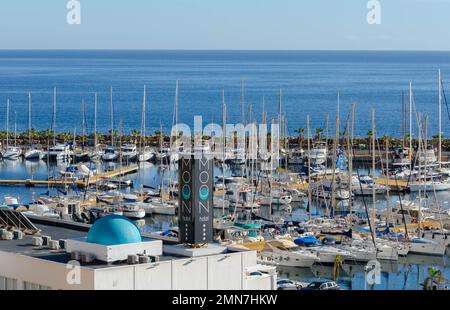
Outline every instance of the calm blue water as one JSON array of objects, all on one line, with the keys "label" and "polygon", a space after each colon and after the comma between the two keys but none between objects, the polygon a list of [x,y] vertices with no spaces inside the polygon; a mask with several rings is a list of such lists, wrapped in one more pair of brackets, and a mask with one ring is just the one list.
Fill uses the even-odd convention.
[{"label": "calm blue water", "polygon": [[[99,93],[98,128],[105,133],[109,127],[109,85],[113,85],[116,122],[122,117],[124,132],[140,128],[140,111],[144,83],[149,87],[148,127],[153,131],[158,129],[161,121],[167,129],[172,122],[175,80],[180,80],[180,121],[192,125],[194,115],[203,115],[205,123],[210,121],[221,122],[221,92],[224,88],[229,109],[228,120],[234,123],[240,121],[240,81],[244,78],[246,86],[246,101],[253,105],[253,117],[260,117],[264,95],[269,115],[277,114],[277,99],[279,88],[283,89],[283,105],[287,115],[290,134],[294,134],[294,129],[305,126],[307,113],[311,114],[312,128],[325,127],[325,116],[327,112],[333,117],[336,111],[337,92],[340,91],[342,100],[341,117],[346,118],[352,99],[357,103],[356,134],[365,135],[370,126],[370,108],[376,107],[378,133],[398,136],[401,132],[401,91],[408,91],[409,82],[413,81],[417,110],[429,114],[430,134],[437,133],[437,69],[442,68],[444,83],[450,74],[450,52],[347,52],[191,51],[0,51],[0,129],[5,129],[5,109],[7,96],[11,98],[11,121],[15,110],[18,114],[18,130],[25,130],[27,125],[27,92],[31,90],[33,98],[33,127],[42,130],[50,127],[53,86],[58,87],[57,131],[73,131],[75,126],[80,133],[81,123],[81,98],[85,97],[89,107],[88,125],[92,130],[93,122],[92,118],[94,91]],[[449,121],[444,112],[444,134],[450,131]],[[446,88],[450,89],[450,85],[445,83]]]}]

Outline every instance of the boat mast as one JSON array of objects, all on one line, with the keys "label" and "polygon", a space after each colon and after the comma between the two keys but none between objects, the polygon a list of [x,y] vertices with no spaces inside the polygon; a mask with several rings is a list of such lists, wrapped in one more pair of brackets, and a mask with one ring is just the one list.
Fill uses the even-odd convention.
[{"label": "boat mast", "polygon": [[325,141],[325,161],[325,170],[327,170],[328,166],[328,149],[329,131],[329,121],[330,116],[329,113],[326,113],[326,123],[325,136],[326,134]]},{"label": "boat mast", "polygon": [[245,112],[244,108],[245,104],[245,95],[244,80],[241,80],[241,122],[244,127],[245,127]]},{"label": "boat mast", "polygon": [[410,170],[412,170],[412,164],[413,166],[412,160],[413,142],[413,138],[412,123],[413,113],[412,108],[413,110],[413,105],[412,82],[410,82],[409,93],[409,121],[410,125],[409,132],[410,137],[409,138],[409,154],[410,166]]},{"label": "boat mast", "polygon": [[[119,135],[118,139],[119,137],[119,146],[122,146],[122,117],[120,114],[119,121],[119,128],[118,128],[119,130],[118,135]],[[119,162],[122,163],[122,148],[119,148]]]},{"label": "boat mast", "polygon": [[340,131],[340,93],[338,90],[337,97],[337,113],[338,125],[337,129],[338,135]]},{"label": "boat mast", "polygon": [[31,92],[29,92],[28,97],[29,100],[28,105],[28,140],[29,146],[30,148],[32,143],[31,130],[32,124],[31,119],[31,115],[32,111],[31,106]]},{"label": "boat mast", "polygon": [[[282,91],[281,87],[279,91],[278,110],[278,122],[279,128],[278,143],[279,149],[281,148],[282,130]],[[281,167],[281,153],[279,153],[278,158],[278,167]]]},{"label": "boat mast", "polygon": [[113,100],[113,88],[111,84],[110,89],[110,122],[111,142],[111,146],[114,146],[114,117]]},{"label": "boat mast", "polygon": [[309,221],[310,219],[311,221],[312,198],[311,191],[311,156],[309,155],[311,150],[311,142],[310,123],[310,117],[308,113],[307,116],[307,138],[308,158],[307,156],[308,164],[308,210]]},{"label": "boat mast", "polygon": [[[178,119],[178,109],[179,101],[178,103],[179,93],[179,82],[180,81],[176,80],[175,98],[175,123],[176,129],[177,131]],[[178,133],[176,130],[176,134],[178,137]]]},{"label": "boat mast", "polygon": [[335,124],[335,137],[333,145],[332,167],[332,175],[331,186],[332,190],[331,195],[331,206],[333,213],[336,206],[336,170],[337,152],[337,148],[339,141],[339,117],[340,116],[336,115]]},{"label": "boat mast", "polygon": [[404,91],[402,91],[402,148],[404,149],[406,146],[406,115],[407,111],[406,107],[405,96]]},{"label": "boat mast", "polygon": [[441,70],[439,69],[438,73],[439,77],[439,81],[438,90],[439,94],[438,99],[438,115],[439,121],[438,119],[439,125],[438,124],[439,133],[439,141],[438,152],[439,168],[442,168],[442,93],[441,74]]},{"label": "boat mast", "polygon": [[222,103],[223,123],[223,144],[222,148],[223,148],[222,169],[222,183],[224,187],[223,191],[222,202],[222,215],[225,215],[225,192],[226,194],[225,185],[225,170],[226,150],[226,117],[227,109],[225,101],[225,92],[223,88],[222,95]]},{"label": "boat mast", "polygon": [[[418,155],[419,163],[418,184],[418,205],[419,203],[418,210],[418,235],[420,236],[421,211],[422,195],[420,185],[421,187],[422,179],[422,162],[421,157],[423,156],[422,153],[421,146],[422,148],[422,136],[421,132],[422,128],[422,117],[420,112],[417,113],[418,129]],[[426,179],[424,189],[426,190]],[[426,152],[424,157],[426,162]]]},{"label": "boat mast", "polygon": [[14,147],[17,147],[17,113],[18,112],[14,111]]},{"label": "boat mast", "polygon": [[94,149],[97,150],[97,93],[95,93],[94,100]]},{"label": "boat mast", "polygon": [[353,139],[354,119],[355,105],[356,104],[352,103],[351,118],[351,127],[349,126],[347,121],[347,127],[348,135],[347,133],[348,157],[348,165],[349,175],[348,179],[349,185],[349,192],[350,196],[349,203],[350,225],[350,229],[352,228],[353,222],[353,217],[352,210],[353,212],[352,197],[351,199],[352,193],[352,189],[353,167]]},{"label": "boat mast", "polygon": [[9,146],[9,116],[10,104],[10,100],[8,97],[7,101],[6,116],[6,133],[7,131],[6,139],[7,149]]},{"label": "boat mast", "polygon": [[[372,109],[372,179],[375,179],[375,159],[376,141],[375,136],[376,138],[375,119],[375,109]],[[372,199],[373,207],[372,222],[373,220],[372,231],[373,239],[375,240],[375,229],[376,210],[375,206],[376,200],[376,195],[375,188],[373,185],[372,190]]]},{"label": "boat mast", "polygon": [[51,128],[53,135],[53,143],[55,146],[56,142],[56,107],[57,93],[57,89],[58,88],[54,87],[53,105],[52,125],[52,128]]},{"label": "boat mast", "polygon": [[386,199],[387,207],[386,205],[387,210],[386,221],[387,226],[389,227],[389,223],[391,215],[390,196],[390,191],[389,182],[388,177],[389,179],[389,172],[388,174],[389,168],[389,140],[390,139],[386,138],[385,145],[385,158],[386,162],[385,173],[385,177],[386,195]]},{"label": "boat mast", "polygon": [[[241,80],[241,123],[244,128],[245,128],[245,91],[244,80]],[[246,146],[246,141],[245,132],[244,135],[244,161],[245,165],[242,165],[241,168],[241,176],[244,177],[244,172],[246,168],[246,159],[247,159],[246,155],[246,151],[245,144]]]},{"label": "boat mast", "polygon": [[[177,140],[178,136],[178,109],[179,101],[178,103],[179,95],[179,82],[177,79],[176,81],[175,95],[174,102],[174,114],[173,121],[175,128],[175,141],[172,141],[172,134],[170,135],[171,143],[171,144]],[[172,146],[173,145],[169,146],[172,147]]]},{"label": "boat mast", "polygon": [[82,102],[81,106],[82,112],[82,148],[84,151],[85,141],[85,133],[86,135],[85,128],[85,104],[84,97],[82,97]]},{"label": "boat mast", "polygon": [[351,122],[347,121],[347,138],[348,168],[348,189],[350,194],[349,205],[350,225],[350,230],[352,227],[352,201],[351,197],[352,193],[352,153],[351,138],[350,123]]},{"label": "boat mast", "polygon": [[146,127],[146,85],[144,85],[144,90],[142,106],[141,125],[140,145],[140,153],[142,156],[143,152],[143,148],[145,143]]}]

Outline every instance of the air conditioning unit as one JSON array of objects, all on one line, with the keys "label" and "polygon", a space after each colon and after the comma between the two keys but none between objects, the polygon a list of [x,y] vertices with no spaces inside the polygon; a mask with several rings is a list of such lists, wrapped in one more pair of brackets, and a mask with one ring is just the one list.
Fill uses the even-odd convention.
[{"label": "air conditioning unit", "polygon": [[15,230],[13,231],[14,239],[21,240],[23,239],[24,235],[25,234],[21,231],[19,230]]},{"label": "air conditioning unit", "polygon": [[79,261],[80,259],[81,253],[77,251],[72,252],[70,253],[71,255],[71,259],[74,260]]},{"label": "air conditioning unit", "polygon": [[1,236],[1,239],[4,240],[13,240],[14,235],[13,234],[13,233],[8,231],[4,231]]},{"label": "air conditioning unit", "polygon": [[32,237],[32,245],[35,246],[41,246],[43,245],[43,241],[42,237],[37,236],[33,236],[35,237]]},{"label": "air conditioning unit", "polygon": [[66,240],[62,239],[59,240],[59,245],[61,249],[65,249],[66,247]]},{"label": "air conditioning unit", "polygon": [[139,264],[147,264],[151,262],[151,260],[149,256],[141,255],[139,257]]},{"label": "air conditioning unit", "polygon": [[132,254],[133,255],[128,255],[127,262],[130,265],[134,265],[139,263],[139,259],[138,255]]},{"label": "air conditioning unit", "polygon": [[52,250],[59,250],[60,248],[59,241],[55,240],[50,240],[49,243],[48,247]]},{"label": "air conditioning unit", "polygon": [[91,263],[94,259],[95,257],[92,255],[88,253],[82,253],[80,257],[81,262],[86,263]]},{"label": "air conditioning unit", "polygon": [[51,238],[50,236],[42,236],[43,244],[41,245],[46,246],[50,245],[49,244],[49,240],[50,242]]},{"label": "air conditioning unit", "polygon": [[148,256],[150,260],[151,263],[159,262],[160,261],[160,257],[158,256]]}]

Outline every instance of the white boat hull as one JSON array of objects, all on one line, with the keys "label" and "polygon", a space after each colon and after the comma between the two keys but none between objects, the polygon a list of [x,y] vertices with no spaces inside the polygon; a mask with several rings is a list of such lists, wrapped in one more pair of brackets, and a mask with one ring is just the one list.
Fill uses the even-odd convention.
[{"label": "white boat hull", "polygon": [[25,160],[39,160],[43,159],[44,155],[44,153],[42,151],[38,150],[30,150],[26,152],[24,156]]},{"label": "white boat hull", "polygon": [[410,242],[410,248],[409,252],[411,253],[418,254],[427,255],[438,256],[442,256],[444,255],[446,250],[446,246],[442,244],[435,242],[430,243],[426,243]]},{"label": "white boat hull", "polygon": [[146,214],[145,210],[141,209],[143,210],[139,210],[133,211],[123,210],[123,216],[124,216],[131,219],[140,219],[145,218]]},{"label": "white boat hull", "polygon": [[309,268],[315,263],[320,261],[317,257],[308,253],[304,254],[295,252],[285,251],[281,251],[279,252],[260,252],[261,262],[267,264],[271,264],[279,266],[292,267]]},{"label": "white boat hull", "polygon": [[450,183],[439,183],[441,182],[435,183],[429,183],[429,182],[425,184],[411,185],[409,188],[410,192],[414,192],[425,191],[429,192],[436,191],[445,191],[450,190]]}]

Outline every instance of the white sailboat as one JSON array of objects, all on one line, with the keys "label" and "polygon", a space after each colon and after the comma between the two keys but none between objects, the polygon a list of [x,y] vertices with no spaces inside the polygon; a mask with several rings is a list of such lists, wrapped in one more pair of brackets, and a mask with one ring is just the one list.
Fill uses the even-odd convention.
[{"label": "white sailboat", "polygon": [[387,187],[383,185],[379,185],[375,183],[373,179],[369,176],[361,176],[359,179],[357,176],[353,176],[352,179],[352,183],[353,193],[358,196],[370,196],[373,194],[373,190],[375,190],[375,194],[377,195],[386,193],[387,189]]},{"label": "white sailboat", "polygon": [[24,156],[25,160],[39,160],[43,159],[44,155],[43,151],[41,149],[33,147],[32,144],[32,118],[31,113],[32,115],[31,100],[31,93],[29,93],[28,114],[28,132],[29,138],[28,136],[29,142],[29,149],[25,152]]},{"label": "white sailboat", "polygon": [[6,118],[7,136],[7,143],[5,152],[2,155],[3,159],[14,160],[18,159],[21,155],[22,154],[22,150],[18,147],[17,146],[17,141],[16,120],[16,112],[15,115],[15,122],[14,126],[15,130],[14,141],[14,146],[10,146],[9,143],[9,117],[10,101],[11,100],[7,99],[7,114]]},{"label": "white sailboat", "polygon": [[327,150],[326,143],[322,142],[317,142],[313,147],[309,153],[307,153],[307,157],[308,156],[311,163],[311,165],[322,165],[326,163],[327,159],[327,155],[328,151]]},{"label": "white sailboat", "polygon": [[144,84],[144,91],[142,107],[141,126],[140,144],[140,148],[138,157],[138,161],[141,162],[145,162],[150,160],[154,158],[154,154],[149,147],[145,145],[146,143],[146,91],[146,87]]},{"label": "white sailboat", "polygon": [[108,162],[117,160],[118,156],[117,152],[115,148],[114,137],[115,132],[114,129],[114,118],[113,97],[113,89],[111,85],[110,87],[110,125],[111,145],[105,149],[101,157],[102,160]]},{"label": "white sailboat", "polygon": [[279,240],[265,242],[263,250],[259,252],[260,263],[269,265],[273,265],[291,267],[309,268],[314,264],[320,262],[320,260],[317,255],[309,251],[305,250],[297,249],[298,248],[296,244],[288,240],[279,239]]}]

